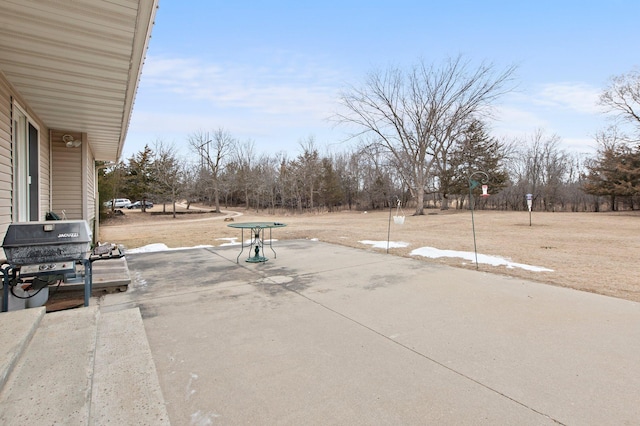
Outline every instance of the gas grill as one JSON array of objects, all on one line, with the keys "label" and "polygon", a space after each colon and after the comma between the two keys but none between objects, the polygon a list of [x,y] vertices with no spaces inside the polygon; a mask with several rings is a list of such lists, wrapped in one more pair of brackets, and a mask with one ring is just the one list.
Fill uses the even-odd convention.
[{"label": "gas grill", "polygon": [[8,311],[8,304],[9,292],[13,292],[12,288],[18,285],[31,285],[36,289],[45,287],[52,282],[84,280],[84,306],[88,306],[92,285],[91,261],[107,258],[122,257],[122,255],[110,256],[93,256],[91,251],[92,235],[87,222],[83,220],[62,220],[56,221],[14,223],[10,224],[7,230],[2,247],[6,256],[6,262],[3,266],[3,299],[2,312]]}]

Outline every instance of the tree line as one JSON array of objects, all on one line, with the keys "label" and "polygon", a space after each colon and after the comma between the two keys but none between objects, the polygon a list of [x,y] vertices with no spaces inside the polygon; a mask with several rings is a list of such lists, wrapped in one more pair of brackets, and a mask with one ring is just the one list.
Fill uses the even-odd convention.
[{"label": "tree line", "polygon": [[[348,88],[340,97],[340,111],[334,119],[356,130],[352,136],[357,143],[339,152],[321,152],[312,136],[300,141],[298,153],[291,157],[286,151],[273,155],[258,154],[254,141],[240,141],[222,127],[210,132],[198,131],[188,136],[189,156],[181,158],[175,146],[158,140],[126,160],[100,170],[99,182],[101,198],[107,199],[124,196],[133,199],[149,199],[172,207],[180,200],[205,203],[217,211],[230,206],[274,212],[282,210],[301,212],[349,209],[370,210],[389,208],[399,201],[420,216],[427,208],[469,208],[470,193],[477,209],[523,210],[527,208],[526,196],[531,193],[534,209],[546,211],[590,211],[640,209],[640,74],[636,71],[612,78],[608,87],[603,90],[600,101],[617,119],[615,124],[594,136],[599,149],[595,155],[575,154],[562,149],[561,137],[538,129],[525,138],[509,140],[492,137],[489,125],[494,101],[511,89],[514,67],[498,70],[490,63],[475,67],[458,57],[433,66],[420,62],[408,71],[393,68],[370,74],[361,86]],[[478,197],[483,186],[473,186],[470,177],[476,171],[486,172],[489,197]]]}]

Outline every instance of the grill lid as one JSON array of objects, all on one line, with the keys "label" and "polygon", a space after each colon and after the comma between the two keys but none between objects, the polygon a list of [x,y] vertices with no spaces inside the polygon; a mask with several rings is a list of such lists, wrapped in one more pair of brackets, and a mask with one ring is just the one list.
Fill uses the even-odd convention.
[{"label": "grill lid", "polygon": [[2,247],[6,248],[41,245],[80,243],[90,243],[92,235],[87,222],[83,220],[65,220],[63,221],[52,221],[32,222],[14,223],[10,224],[7,230]]},{"label": "grill lid", "polygon": [[23,265],[25,264],[80,259],[88,256],[92,235],[87,222],[82,220],[78,221],[67,220],[63,221],[28,222],[20,223],[13,223],[9,225],[2,246],[8,261],[13,264]]}]

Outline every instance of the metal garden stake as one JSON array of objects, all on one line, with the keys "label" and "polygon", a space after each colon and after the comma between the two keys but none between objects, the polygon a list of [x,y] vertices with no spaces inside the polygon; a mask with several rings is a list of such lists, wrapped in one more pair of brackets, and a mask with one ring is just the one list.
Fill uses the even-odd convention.
[{"label": "metal garden stake", "polygon": [[[478,264],[477,251],[475,230],[474,215],[474,208],[473,195],[472,190],[482,183],[485,184],[488,182],[489,178],[485,172],[481,171],[475,171],[468,177],[469,185],[469,193],[470,199],[469,199],[472,221],[472,226],[474,246],[476,269],[478,269]],[[482,196],[488,196],[487,189],[488,189],[487,185],[482,185],[483,192]],[[473,178],[475,174],[480,174],[484,176],[480,181],[474,180]]]}]

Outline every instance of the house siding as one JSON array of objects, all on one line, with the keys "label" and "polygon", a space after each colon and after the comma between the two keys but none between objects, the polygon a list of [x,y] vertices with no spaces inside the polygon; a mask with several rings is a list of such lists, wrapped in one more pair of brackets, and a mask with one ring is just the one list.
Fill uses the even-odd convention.
[{"label": "house siding", "polygon": [[49,132],[46,127],[7,81],[4,75],[0,73],[0,238],[3,239],[7,228],[13,220],[13,158],[12,133],[12,102],[17,102],[25,109],[31,121],[38,129],[38,167],[39,171],[38,184],[39,192],[38,211],[39,219],[43,220],[50,205],[50,166]]},{"label": "house siding", "polygon": [[93,156],[89,149],[87,151],[87,161],[85,169],[86,169],[86,186],[87,194],[85,198],[87,205],[87,212],[85,217],[88,219],[96,219],[96,198],[97,190],[95,178],[96,177],[95,168],[95,161],[93,160]]},{"label": "house siding", "polygon": [[11,223],[12,215],[11,202],[13,183],[12,177],[11,144],[11,94],[8,83],[0,73],[0,235],[4,236],[9,223]]},{"label": "house siding", "polygon": [[[121,153],[157,8],[159,0],[131,0],[111,2],[86,2],[82,8],[72,3],[61,9],[58,4],[30,0],[0,2],[0,14],[15,18],[14,26],[29,37],[7,38],[1,40],[0,75],[0,241],[13,220],[44,220],[47,212],[64,213],[68,219],[85,219],[96,229],[98,213],[95,160],[116,161]],[[25,147],[21,131],[19,150],[15,150],[15,133],[11,123],[18,107],[38,131],[37,150],[33,143],[34,127],[25,126]],[[82,146],[67,148],[61,139],[62,135],[75,131],[82,142]],[[25,156],[17,167],[17,152],[21,157],[24,148]],[[34,188],[36,182],[38,190],[36,199]]]},{"label": "house siding", "polygon": [[83,134],[84,175],[83,180],[85,183],[84,188],[85,192],[83,196],[84,205],[83,208],[84,213],[83,218],[87,220],[93,232],[94,240],[97,236],[96,213],[96,198],[97,190],[96,186],[95,159],[94,155],[86,141],[86,134]]},{"label": "house siding", "polygon": [[[62,217],[74,220],[83,219],[83,170],[81,166],[83,163],[83,147],[71,148],[67,148],[65,144],[62,140],[62,136],[67,133],[60,131],[51,131],[51,149],[53,162],[51,162],[52,180],[52,211]],[[82,135],[69,132],[76,139],[80,139]]]}]

